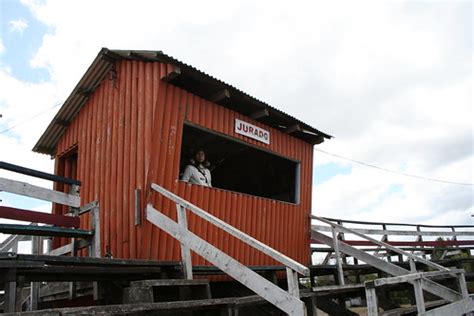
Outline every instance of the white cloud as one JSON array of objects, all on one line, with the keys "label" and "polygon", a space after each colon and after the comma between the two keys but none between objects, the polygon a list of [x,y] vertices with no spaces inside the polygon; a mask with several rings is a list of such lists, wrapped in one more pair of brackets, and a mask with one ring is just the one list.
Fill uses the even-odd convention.
[{"label": "white cloud", "polygon": [[[32,67],[45,68],[50,72],[51,81],[35,84],[18,81],[5,69],[0,74],[0,109],[7,114],[0,123],[11,123],[65,99],[101,48],[162,50],[237,87],[337,137],[318,148],[395,170],[436,178],[462,182],[473,182],[472,75],[472,19],[470,2],[424,2],[420,3],[367,1],[298,2],[261,2],[245,1],[229,4],[223,9],[218,1],[171,2],[135,1],[133,5],[126,1],[95,1],[23,0],[39,21],[47,25],[49,32],[43,36],[42,44],[30,62]],[[445,185],[401,177],[355,165],[351,173],[334,177],[314,189],[314,213],[328,216],[401,221],[415,220],[430,221],[448,213],[457,215],[450,218],[460,221],[473,204],[472,188]],[[51,164],[45,156],[37,161],[29,151],[47,125],[51,113],[15,130],[18,141],[0,139],[11,148],[8,158],[25,157],[24,162],[51,170]],[[315,164],[331,162],[347,165],[345,161],[315,151]]]},{"label": "white cloud", "polygon": [[13,31],[17,32],[22,33],[28,28],[28,22],[27,20],[23,18],[19,18],[19,19],[9,21],[8,25],[9,25],[10,30]]}]

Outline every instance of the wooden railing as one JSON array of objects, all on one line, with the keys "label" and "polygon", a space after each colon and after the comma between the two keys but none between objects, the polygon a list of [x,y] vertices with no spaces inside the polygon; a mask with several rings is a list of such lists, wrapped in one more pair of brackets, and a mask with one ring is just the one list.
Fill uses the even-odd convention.
[{"label": "wooden railing", "polygon": [[[253,291],[260,296],[281,310],[290,315],[306,315],[306,309],[304,304],[299,298],[299,288],[298,273],[305,276],[309,276],[309,269],[303,265],[241,231],[171,192],[156,184],[151,184],[152,189],[176,203],[178,222],[176,222],[154,208],[151,204],[147,204],[147,220],[177,239],[181,244],[181,254],[186,278],[192,279],[192,264],[190,251],[193,251],[224,272]],[[188,230],[186,209],[221,229],[286,266],[288,285],[288,293],[250,269],[216,247]]]},{"label": "wooden railing", "polygon": [[[328,218],[322,218],[342,226],[350,228],[354,231],[365,235],[376,236],[381,236],[380,241],[410,253],[416,253],[425,258],[431,254],[431,259],[437,259],[441,260],[446,258],[450,255],[455,255],[464,252],[469,254],[471,250],[474,250],[474,225],[431,225],[396,223],[359,221]],[[404,259],[402,255],[383,248],[371,241],[358,238],[350,238],[350,234],[346,234],[336,228],[336,235],[339,240],[343,240],[346,244],[357,247],[362,250],[370,252],[379,257],[383,257],[391,262],[393,256],[398,257],[398,261],[403,261]],[[327,264],[328,260],[334,257],[334,248],[312,246],[312,253],[326,253],[327,255],[321,264]],[[327,226],[317,225],[312,225],[313,230],[321,232],[332,232],[331,228]],[[432,240],[436,238],[445,238],[442,240]],[[313,240],[314,245],[321,242]],[[437,251],[436,258],[432,256]],[[342,259],[347,260],[344,256]]]},{"label": "wooden railing", "polygon": [[474,305],[473,301],[469,296],[464,276],[464,269],[453,269],[449,271],[439,271],[407,274],[402,276],[395,277],[381,278],[365,282],[365,289],[367,301],[368,316],[377,316],[379,313],[376,288],[384,286],[410,282],[413,284],[418,315],[424,315],[426,310],[422,284],[426,279],[447,276],[453,276],[457,278],[459,288],[462,295],[462,299],[442,307],[430,311],[426,315],[459,315],[474,311]]},{"label": "wooden railing", "polygon": [[[336,259],[336,265],[340,284],[344,285],[344,277],[342,266],[341,253],[351,256],[368,264],[392,276],[405,278],[399,278],[414,285],[416,291],[424,290],[450,302],[456,302],[465,299],[467,293],[464,273],[459,274],[458,270],[452,270],[419,256],[396,247],[383,240],[378,240],[367,235],[366,233],[373,233],[366,230],[345,227],[329,219],[316,216],[310,217],[329,226],[313,225],[311,233],[313,242],[316,241],[331,247]],[[417,273],[415,262],[419,262],[431,268],[442,272],[441,274],[450,275],[456,277],[458,273],[463,279],[459,281],[460,287],[459,291],[455,291],[431,280],[425,277],[421,274],[421,282],[413,280],[406,276]],[[407,258],[410,264],[410,270],[403,268],[388,261],[383,260],[378,257],[352,245],[342,236],[337,234],[353,235],[358,238],[357,242],[369,243],[401,256]],[[322,232],[331,232],[331,236],[327,236]],[[368,297],[368,300],[372,298]]]},{"label": "wooden railing", "polygon": [[[19,181],[0,177],[0,191],[2,191],[64,205],[70,207],[67,215],[50,214],[9,207],[0,206],[0,218],[30,222],[30,224],[10,224],[0,223],[0,233],[12,234],[0,244],[0,252],[18,251],[18,241],[32,240],[32,254],[63,255],[68,254],[75,256],[80,249],[88,247],[89,257],[101,257],[100,240],[99,202],[94,202],[81,206],[81,200],[79,192],[80,181],[19,166],[4,162],[0,162],[0,168],[16,173],[69,185],[69,194]],[[16,310],[16,282],[7,282],[5,296],[5,312]],[[72,239],[70,243],[56,249],[43,251],[43,238],[51,238],[53,237],[67,237]],[[36,310],[39,292],[39,283],[33,281],[31,285],[30,304],[30,310]],[[80,223],[79,216],[91,211],[91,230],[79,229]],[[75,282],[70,282],[70,298],[75,297]],[[94,296],[97,297],[97,285],[94,283]]]}]

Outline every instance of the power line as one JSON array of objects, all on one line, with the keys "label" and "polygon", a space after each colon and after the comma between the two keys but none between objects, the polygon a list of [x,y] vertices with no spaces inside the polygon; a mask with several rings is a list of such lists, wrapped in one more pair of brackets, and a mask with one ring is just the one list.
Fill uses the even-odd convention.
[{"label": "power line", "polygon": [[24,120],[10,126],[4,130],[0,131],[0,135],[1,134],[5,133],[19,126],[36,118],[42,115],[59,106],[63,104],[63,102],[59,102],[61,103],[56,104],[49,108],[32,116],[27,118]]},{"label": "power line", "polygon": [[410,174],[392,170],[374,165],[357,160],[349,158],[337,154],[331,153],[320,149],[314,148],[318,151],[326,154],[332,156],[345,160],[347,160],[364,166],[373,168],[387,172],[395,174],[419,179],[429,181],[441,183],[460,185],[470,186],[474,185],[474,183],[466,183],[449,181],[436,179],[417,175]]}]

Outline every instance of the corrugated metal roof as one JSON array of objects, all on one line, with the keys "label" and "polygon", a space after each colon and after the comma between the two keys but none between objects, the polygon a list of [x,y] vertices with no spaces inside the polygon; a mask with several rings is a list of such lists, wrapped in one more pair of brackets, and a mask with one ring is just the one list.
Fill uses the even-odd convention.
[{"label": "corrugated metal roof", "polygon": [[314,144],[322,142],[324,138],[332,137],[308,125],[288,114],[273,107],[218,79],[211,76],[160,51],[128,50],[110,50],[106,48],[102,48],[98,55],[60,109],[32,150],[41,153],[53,155],[58,141],[90,96],[100,84],[117,60],[140,60],[148,62],[162,62],[178,67],[180,74],[175,78],[169,80],[168,82],[207,99],[216,93],[225,89],[229,94],[229,98],[224,98],[216,103],[248,116],[260,110],[267,110],[269,115],[260,119],[261,122],[284,131],[292,128],[291,135]]}]

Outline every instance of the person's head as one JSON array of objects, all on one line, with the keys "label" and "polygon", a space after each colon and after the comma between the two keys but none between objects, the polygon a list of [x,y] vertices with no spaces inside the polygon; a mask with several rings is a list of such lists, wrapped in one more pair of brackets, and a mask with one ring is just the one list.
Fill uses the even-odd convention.
[{"label": "person's head", "polygon": [[206,155],[204,150],[203,149],[199,149],[194,152],[193,158],[196,163],[203,163],[206,159]]}]

